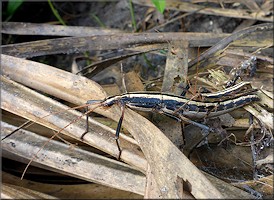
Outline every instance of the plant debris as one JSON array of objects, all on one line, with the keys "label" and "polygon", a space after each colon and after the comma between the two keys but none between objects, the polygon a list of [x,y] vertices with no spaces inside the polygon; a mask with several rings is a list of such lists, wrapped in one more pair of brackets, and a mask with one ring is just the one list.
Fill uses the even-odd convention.
[{"label": "plant debris", "polygon": [[[161,14],[155,7],[152,1],[147,0],[110,2],[56,2],[40,3],[24,2],[16,7],[12,12],[2,12],[2,30],[1,79],[1,107],[2,111],[1,130],[1,137],[3,188],[1,195],[7,198],[43,198],[47,199],[64,198],[164,198],[209,198],[260,198],[265,199],[273,197],[273,27],[273,1],[179,1],[173,0],[161,5]],[[175,115],[165,116],[156,109],[151,112],[135,111],[126,107],[119,141],[122,151],[118,151],[116,143],[117,135],[116,131],[117,123],[121,125],[121,107],[126,105],[101,106],[100,102],[108,97],[130,92],[159,92],[182,96],[190,101],[210,103],[228,101],[233,104],[244,95],[256,94],[260,100],[214,118],[192,119],[195,123],[179,119]],[[216,94],[221,91],[230,91],[230,87],[243,82],[246,87],[230,92],[228,96],[211,99],[205,96],[209,93]],[[82,138],[87,126],[86,122],[90,123],[87,134]],[[40,9],[34,12],[30,7],[38,5]],[[210,127],[210,133],[200,127]],[[5,1],[3,9],[7,9],[8,5]],[[26,13],[33,13],[30,19]],[[194,124],[199,123],[204,126],[198,127]],[[98,102],[91,105],[86,102]],[[120,160],[116,159],[121,152]],[[87,121],[86,112],[90,117]]]}]

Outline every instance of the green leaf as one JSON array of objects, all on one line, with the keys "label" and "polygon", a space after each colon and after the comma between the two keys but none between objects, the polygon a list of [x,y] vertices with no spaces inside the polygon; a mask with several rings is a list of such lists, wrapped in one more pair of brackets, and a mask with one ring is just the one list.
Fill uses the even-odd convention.
[{"label": "green leaf", "polygon": [[162,13],[163,14],[166,4],[166,0],[151,0],[153,4],[154,4],[158,11]]},{"label": "green leaf", "polygon": [[56,10],[51,1],[52,0],[48,0],[49,5],[53,13],[60,23],[65,26],[66,25],[62,18],[59,14],[58,10]]},{"label": "green leaf", "polygon": [[133,6],[132,1],[133,0],[129,0],[129,5],[131,17],[133,27],[135,32],[137,31],[137,26],[135,18]]},{"label": "green leaf", "polygon": [[9,0],[7,7],[7,14],[8,16],[12,16],[15,12],[20,6],[23,2],[23,0]]}]

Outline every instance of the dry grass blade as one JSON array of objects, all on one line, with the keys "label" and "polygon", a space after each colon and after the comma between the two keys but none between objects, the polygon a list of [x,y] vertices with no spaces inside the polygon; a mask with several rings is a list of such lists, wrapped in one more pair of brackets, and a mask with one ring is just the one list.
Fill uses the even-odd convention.
[{"label": "dry grass blade", "polygon": [[[71,148],[67,145],[56,141],[50,141],[48,145],[45,147],[35,159],[33,164],[42,168],[53,170],[63,174],[104,185],[122,190],[128,191],[143,195],[144,191],[145,177],[142,173],[120,162],[77,148]],[[12,153],[15,155],[28,160],[32,158],[43,144],[49,139],[28,131],[22,130],[10,138],[6,139],[2,144],[3,155],[5,158],[6,152]],[[1,132],[4,136],[15,128],[15,127],[2,122],[1,125]]]},{"label": "dry grass blade", "polygon": [[[160,130],[149,121],[143,117],[130,110],[126,109],[123,125],[134,137],[139,144],[146,158],[150,165],[158,187],[164,198],[171,198],[178,197],[176,182],[179,176],[191,184],[191,194],[197,198],[220,198],[223,196],[206,178]],[[46,65],[13,57],[2,54],[2,73],[12,79],[30,87],[34,88],[76,104],[83,104],[86,100],[91,99],[104,99],[104,93],[98,85],[87,79],[50,67]],[[119,115],[119,111],[115,105],[109,109],[97,109],[97,112],[101,114],[117,121]],[[137,121],[140,126],[136,126]],[[32,73],[28,72],[32,69]],[[51,77],[50,81],[48,77]]]},{"label": "dry grass blade", "polygon": [[135,52],[127,52],[122,55],[117,56],[113,57],[100,61],[95,62],[88,66],[87,66],[77,73],[78,74],[79,73],[84,75],[87,77],[92,77],[99,73],[99,72],[116,63],[127,58],[144,53],[157,50],[163,49],[168,45],[162,44],[153,44],[151,45],[147,45],[141,46],[134,48],[128,48],[125,50],[132,50]]},{"label": "dry grass blade", "polygon": [[273,125],[274,117],[273,113],[271,113],[266,110],[260,106],[255,104],[254,106],[247,106],[244,108],[262,122],[270,129],[273,129]]},{"label": "dry grass blade", "polygon": [[28,189],[21,187],[16,186],[9,184],[3,183],[1,187],[1,199],[59,199],[52,196],[42,193]]},{"label": "dry grass blade", "polygon": [[[75,184],[70,185],[68,184],[61,184],[43,183],[34,181],[26,180],[25,179],[21,180],[17,177],[8,173],[4,172],[3,171],[2,176],[3,181],[7,184],[14,185],[24,188],[29,188],[29,189],[41,192],[41,193],[50,194],[54,191],[54,196],[60,199],[90,199],[91,197],[94,199],[99,199],[106,198],[106,194],[115,199],[126,199],[130,198],[141,199],[143,195],[140,195],[130,192],[123,191],[113,188],[105,186],[99,184],[89,183],[85,183]],[[48,199],[50,198],[45,198]]]},{"label": "dry grass blade", "polygon": [[189,41],[189,46],[202,46],[201,44],[206,46],[210,46],[214,44],[221,39],[229,35],[227,34],[197,33],[137,33],[133,34],[127,33],[121,33],[123,34],[111,35],[88,36],[86,37],[69,37],[63,38],[42,40],[38,41],[15,44],[6,45],[2,46],[2,53],[18,57],[24,57],[28,58],[33,57],[44,55],[49,55],[56,54],[60,53],[65,54],[77,53],[94,50],[105,50],[127,48],[131,48],[136,47],[144,45],[160,43],[166,43],[166,41],[181,40]]},{"label": "dry grass blade", "polygon": [[27,35],[43,35],[50,36],[48,35],[59,36],[85,36],[104,35],[118,33],[119,33],[123,32],[117,29],[96,28],[92,27],[76,26],[64,26],[60,25],[40,24],[33,23],[15,22],[3,22],[2,24],[2,28],[1,32],[6,34]]}]

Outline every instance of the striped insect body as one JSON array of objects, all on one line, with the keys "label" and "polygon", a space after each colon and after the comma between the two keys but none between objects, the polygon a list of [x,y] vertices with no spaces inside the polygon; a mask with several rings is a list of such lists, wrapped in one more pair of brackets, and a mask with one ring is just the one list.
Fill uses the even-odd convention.
[{"label": "striped insect body", "polygon": [[215,117],[229,112],[238,108],[246,105],[252,102],[259,101],[258,95],[253,94],[245,95],[236,98],[218,102],[206,102],[196,101],[184,98],[184,97],[167,94],[155,93],[128,93],[119,96],[109,97],[103,102],[103,106],[107,106],[108,107],[114,104],[119,103],[123,104],[132,109],[142,111],[157,111],[165,114],[178,116],[182,115],[191,119],[198,119],[208,117]]},{"label": "striped insect body", "polygon": [[[116,141],[119,152],[118,159],[120,159],[121,151],[119,143],[119,135],[123,120],[125,107],[128,107],[135,110],[150,112],[149,111],[161,113],[180,121],[185,121],[201,128],[209,134],[213,129],[203,124],[191,120],[198,119],[216,117],[234,110],[238,108],[260,100],[258,96],[253,93],[257,90],[252,89],[249,82],[242,82],[224,90],[214,93],[204,93],[199,96],[204,101],[200,101],[170,94],[166,94],[154,92],[137,92],[108,97],[100,103],[101,106],[106,107],[110,107],[115,104],[121,105],[122,114],[118,122],[118,125],[116,131]],[[88,132],[88,125],[86,130],[82,137]],[[94,102],[92,101],[88,101],[87,104]]]}]

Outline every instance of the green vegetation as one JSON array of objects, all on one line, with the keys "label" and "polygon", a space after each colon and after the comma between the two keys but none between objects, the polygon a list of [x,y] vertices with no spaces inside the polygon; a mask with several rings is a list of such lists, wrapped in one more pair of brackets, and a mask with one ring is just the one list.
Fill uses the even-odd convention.
[{"label": "green vegetation", "polygon": [[133,26],[135,33],[137,31],[137,27],[134,13],[133,7],[132,0],[130,0],[129,3],[131,17],[132,21],[132,26]]},{"label": "green vegetation", "polygon": [[23,2],[23,0],[9,0],[8,3],[6,13],[5,13],[7,17],[5,21],[9,21],[16,11],[21,5]]},{"label": "green vegetation", "polygon": [[67,25],[65,23],[59,14],[58,9],[57,11],[50,0],[48,0],[49,5],[53,13],[58,20],[62,25]]},{"label": "green vegetation", "polygon": [[153,4],[154,4],[158,11],[162,13],[163,14],[166,4],[166,0],[151,0]]}]

